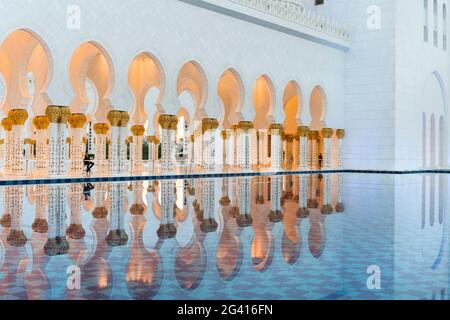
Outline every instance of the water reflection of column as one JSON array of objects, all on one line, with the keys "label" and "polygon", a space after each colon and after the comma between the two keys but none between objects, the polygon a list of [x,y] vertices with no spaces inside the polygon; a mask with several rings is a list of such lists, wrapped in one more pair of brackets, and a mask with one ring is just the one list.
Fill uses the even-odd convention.
[{"label": "water reflection of column", "polygon": [[230,191],[230,178],[225,177],[221,179],[221,188],[222,194],[221,198],[219,202],[221,206],[226,206],[230,205],[231,201],[229,197]]},{"label": "water reflection of column", "polygon": [[35,169],[37,174],[48,174],[48,154],[47,133],[50,122],[47,116],[38,116],[33,119],[33,123],[36,129],[36,164]]},{"label": "water reflection of column", "polygon": [[337,198],[336,212],[341,213],[345,211],[345,206],[342,200],[342,188],[341,183],[342,185],[343,175],[341,174],[337,174],[336,177],[336,184],[337,192],[336,190]]},{"label": "water reflection of column", "polygon": [[202,190],[203,196],[203,208],[204,212],[203,219],[200,226],[201,231],[205,233],[215,232],[217,230],[218,226],[214,216],[217,210],[216,205],[216,179],[209,179],[204,181]]},{"label": "water reflection of column", "polygon": [[95,185],[95,200],[93,213],[92,213],[94,218],[98,219],[102,219],[107,217],[108,213],[107,206],[106,201],[107,203],[106,196],[109,188],[109,184],[107,183],[98,183],[96,184]]},{"label": "water reflection of column", "polygon": [[254,126],[252,122],[245,121],[241,121],[238,125],[238,141],[237,145],[238,151],[238,160],[240,169],[245,170],[251,170],[252,156],[251,133],[252,129],[253,131]]},{"label": "water reflection of column", "polygon": [[145,130],[144,126],[140,125],[136,125],[131,128],[133,142],[132,146],[133,146],[132,154],[133,153],[132,159],[133,157],[133,162],[132,171],[135,173],[141,172],[143,168],[143,138],[145,131]]},{"label": "water reflection of column", "polygon": [[172,171],[174,168],[174,136],[177,129],[178,121],[177,117],[173,115],[161,115],[158,120],[161,127],[161,166],[163,171]]},{"label": "water reflection of column", "polygon": [[331,205],[331,195],[330,197],[331,191],[331,176],[329,175],[324,175],[322,180],[323,186],[323,204],[321,209],[321,213],[325,215],[330,214],[333,212],[333,208]]},{"label": "water reflection of column", "polygon": [[107,135],[109,131],[109,125],[105,123],[96,123],[93,128],[95,133],[95,165],[94,169],[97,174],[103,174],[107,173],[107,161],[106,157],[107,149],[106,150],[107,142]]},{"label": "water reflection of column", "polygon": [[10,208],[11,220],[11,229],[7,239],[8,244],[15,247],[21,247],[25,245],[27,241],[27,239],[23,231],[22,222],[23,209],[24,193],[23,186],[13,186],[8,188],[6,192],[10,192],[9,200],[10,202],[8,206]]},{"label": "water reflection of column", "polygon": [[273,222],[279,222],[282,220],[283,216],[281,201],[282,193],[282,177],[278,176],[274,176],[272,177],[271,178],[271,210],[269,216],[270,221]]},{"label": "water reflection of column", "polygon": [[0,220],[0,223],[3,228],[10,228],[11,226],[11,221],[10,194],[10,187],[5,187],[1,190],[3,190],[3,197],[4,211],[2,216]]},{"label": "water reflection of column", "polygon": [[110,215],[110,223],[111,227],[106,239],[108,245],[112,247],[126,245],[128,241],[128,236],[125,231],[124,227],[125,223],[124,222],[125,206],[126,186],[124,183],[120,183],[116,184],[112,183],[109,186]]},{"label": "water reflection of column", "polygon": [[304,175],[300,175],[299,178],[299,200],[297,213],[297,217],[300,218],[305,218],[309,216],[308,201],[308,188],[309,176]]},{"label": "water reflection of column", "polygon": [[238,202],[239,214],[237,218],[237,222],[240,227],[247,227],[252,225],[253,221],[252,217],[250,213],[251,207],[251,202],[250,198],[251,194],[251,177],[242,177],[238,179]]},{"label": "water reflection of column", "polygon": [[174,224],[174,216],[175,186],[175,182],[171,180],[161,180],[161,224],[157,232],[158,237],[162,239],[173,238],[176,236],[176,232],[177,230]]},{"label": "water reflection of column", "polygon": [[67,187],[62,185],[53,185],[48,187],[48,195],[49,199],[48,204],[48,225],[49,223],[48,239],[44,247],[45,253],[50,256],[65,254],[69,251],[69,243],[66,238],[65,232],[66,228],[66,222],[67,216],[66,212],[67,202]]},{"label": "water reflection of column", "polygon": [[32,230],[37,233],[48,233],[48,225],[46,217],[46,206],[48,201],[47,186],[43,185],[36,185],[36,198],[35,215],[35,219],[32,225]]},{"label": "water reflection of column", "polygon": [[316,198],[317,190],[318,179],[316,175],[311,175],[309,181],[309,192],[308,207],[311,208],[316,208],[318,207],[318,203]]},{"label": "water reflection of column", "polygon": [[12,121],[8,118],[4,118],[2,121],[2,126],[5,134],[4,143],[4,166],[4,173],[8,175],[11,171],[11,148],[12,126]]},{"label": "water reflection of column", "polygon": [[66,231],[67,236],[72,239],[83,239],[85,235],[85,231],[82,225],[82,220],[81,222],[82,214],[82,205],[83,189],[83,185],[79,184],[72,184],[68,187],[69,189],[69,205],[71,213],[70,220],[70,224]]},{"label": "water reflection of column", "polygon": [[143,185],[143,181],[137,181],[132,183],[133,189],[133,203],[130,209],[130,213],[134,216],[137,216],[144,215],[147,209],[146,205],[144,204],[143,195],[144,186]]},{"label": "water reflection of column", "polygon": [[8,112],[8,117],[12,122],[12,126],[11,149],[10,148],[11,156],[11,174],[18,175],[24,175],[26,172],[25,161],[23,153],[24,138],[23,137],[24,124],[28,117],[27,111],[23,109],[14,109]]},{"label": "water reflection of column", "polygon": [[264,177],[259,177],[257,178],[256,195],[256,204],[263,204],[265,203],[264,196]]}]

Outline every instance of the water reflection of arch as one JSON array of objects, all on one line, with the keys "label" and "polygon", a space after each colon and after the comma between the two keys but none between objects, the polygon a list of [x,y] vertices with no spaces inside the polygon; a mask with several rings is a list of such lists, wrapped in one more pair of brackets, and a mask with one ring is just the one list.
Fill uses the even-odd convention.
[{"label": "water reflection of arch", "polygon": [[176,251],[175,264],[175,276],[179,285],[182,289],[192,291],[199,287],[205,275],[207,267],[207,253],[203,243],[205,235],[200,231],[200,221],[196,220],[194,227],[195,228],[194,235],[189,244],[183,247],[178,247]]},{"label": "water reflection of arch", "polygon": [[421,226],[422,252],[426,263],[430,268],[434,270],[438,269],[445,254],[448,238],[448,215],[446,214],[448,206],[446,197],[448,180],[447,175],[441,175],[433,174],[428,176],[423,176],[421,180],[422,185]]}]

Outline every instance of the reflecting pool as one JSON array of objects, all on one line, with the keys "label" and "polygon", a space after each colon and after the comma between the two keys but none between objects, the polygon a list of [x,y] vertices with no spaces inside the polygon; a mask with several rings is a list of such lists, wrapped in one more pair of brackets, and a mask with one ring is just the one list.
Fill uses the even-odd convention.
[{"label": "reflecting pool", "polygon": [[328,175],[268,176],[213,179],[198,179],[25,186],[8,186],[0,188],[0,299],[299,299],[449,299],[449,180],[447,175],[382,175],[336,174]]}]

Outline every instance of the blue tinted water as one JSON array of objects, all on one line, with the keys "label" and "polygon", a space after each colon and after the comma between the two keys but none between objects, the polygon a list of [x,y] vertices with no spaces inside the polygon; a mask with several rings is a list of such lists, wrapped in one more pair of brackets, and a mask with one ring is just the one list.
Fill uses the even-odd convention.
[{"label": "blue tinted water", "polygon": [[[302,299],[449,299],[449,188],[447,175],[381,175],[341,174],[342,175],[229,178],[208,180],[197,179],[172,181],[94,184],[95,189],[83,193],[83,185],[35,186],[1,187],[0,212],[4,214],[0,231],[0,299]],[[48,232],[41,222],[41,230],[32,224],[40,217],[47,221]],[[80,274],[80,289],[70,290],[73,280]],[[78,226],[75,230],[67,230],[72,223]],[[67,239],[68,245],[53,239]],[[75,278],[66,272],[75,270]]]}]

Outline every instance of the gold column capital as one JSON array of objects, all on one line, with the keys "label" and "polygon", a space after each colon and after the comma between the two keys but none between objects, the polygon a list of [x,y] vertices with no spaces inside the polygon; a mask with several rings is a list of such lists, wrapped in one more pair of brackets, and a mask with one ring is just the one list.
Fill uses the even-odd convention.
[{"label": "gold column capital", "polygon": [[4,145],[4,139],[0,139],[0,145]]},{"label": "gold column capital", "polygon": [[33,124],[37,130],[47,130],[50,123],[49,118],[45,115],[43,116],[37,116],[33,118]]},{"label": "gold column capital", "polygon": [[73,143],[72,142],[72,139],[69,137],[66,138],[66,143],[69,144]]},{"label": "gold column capital", "polygon": [[107,117],[108,121],[109,121],[111,126],[114,127],[119,127],[121,123],[122,117],[122,113],[121,111],[113,110],[108,112]]},{"label": "gold column capital", "polygon": [[344,129],[338,129],[336,132],[336,134],[338,138],[339,139],[343,139],[345,137],[346,133]]},{"label": "gold column capital", "polygon": [[231,128],[231,130],[236,131],[238,129],[238,125],[232,125]]},{"label": "gold column capital", "polygon": [[202,130],[204,134],[206,131],[215,130],[219,127],[219,123],[217,119],[211,118],[206,118],[202,119]]},{"label": "gold column capital", "polygon": [[306,126],[299,126],[297,130],[297,135],[298,133],[299,137],[308,137],[308,136],[310,132],[310,128]]},{"label": "gold column capital", "polygon": [[87,118],[85,114],[79,113],[74,113],[69,115],[68,121],[71,127],[72,128],[76,129],[80,129],[84,127],[85,123],[87,122]]},{"label": "gold column capital", "polygon": [[238,130],[248,131],[254,129],[254,125],[253,122],[249,121],[240,121],[237,126]]},{"label": "gold column capital", "polygon": [[160,115],[158,119],[158,123],[159,123],[162,129],[173,130],[177,130],[178,120],[178,118],[174,115]]},{"label": "gold column capital", "polygon": [[66,124],[68,120],[70,115],[70,111],[68,107],[64,106],[51,105],[46,108],[46,115],[48,118],[50,123],[65,124]]},{"label": "gold column capital", "polygon": [[323,137],[327,139],[332,138],[333,134],[334,134],[333,129],[329,128],[324,128],[323,127],[322,132]]},{"label": "gold column capital", "polygon": [[120,127],[127,127],[130,120],[130,116],[128,112],[122,111],[121,114],[121,120],[119,124]]},{"label": "gold column capital", "polygon": [[231,137],[231,133],[227,130],[223,130],[222,129],[221,134],[223,140],[227,140]]},{"label": "gold column capital", "polygon": [[276,123],[272,123],[269,127],[269,130],[278,130],[282,131],[284,128],[283,124]]},{"label": "gold column capital", "polygon": [[13,124],[11,120],[12,119],[7,118],[4,118],[1,123],[4,130],[6,131],[10,131],[12,130],[12,126]]},{"label": "gold column capital", "polygon": [[134,137],[135,136],[143,136],[145,132],[145,127],[142,125],[135,125],[131,127],[131,131]]},{"label": "gold column capital", "polygon": [[290,134],[286,134],[284,137],[284,140],[288,142],[293,142],[294,140],[294,135]]},{"label": "gold column capital", "polygon": [[98,135],[106,135],[108,133],[109,129],[109,125],[105,123],[97,123],[93,126],[94,132]]},{"label": "gold column capital", "polygon": [[148,140],[150,143],[159,144],[159,139],[155,136],[148,136]]},{"label": "gold column capital", "polygon": [[11,109],[8,114],[8,118],[11,120],[13,125],[24,125],[25,123],[28,118],[28,112],[24,109]]},{"label": "gold column capital", "polygon": [[317,140],[319,137],[319,132],[317,131],[310,131],[309,135],[308,136],[309,139],[313,140]]}]

